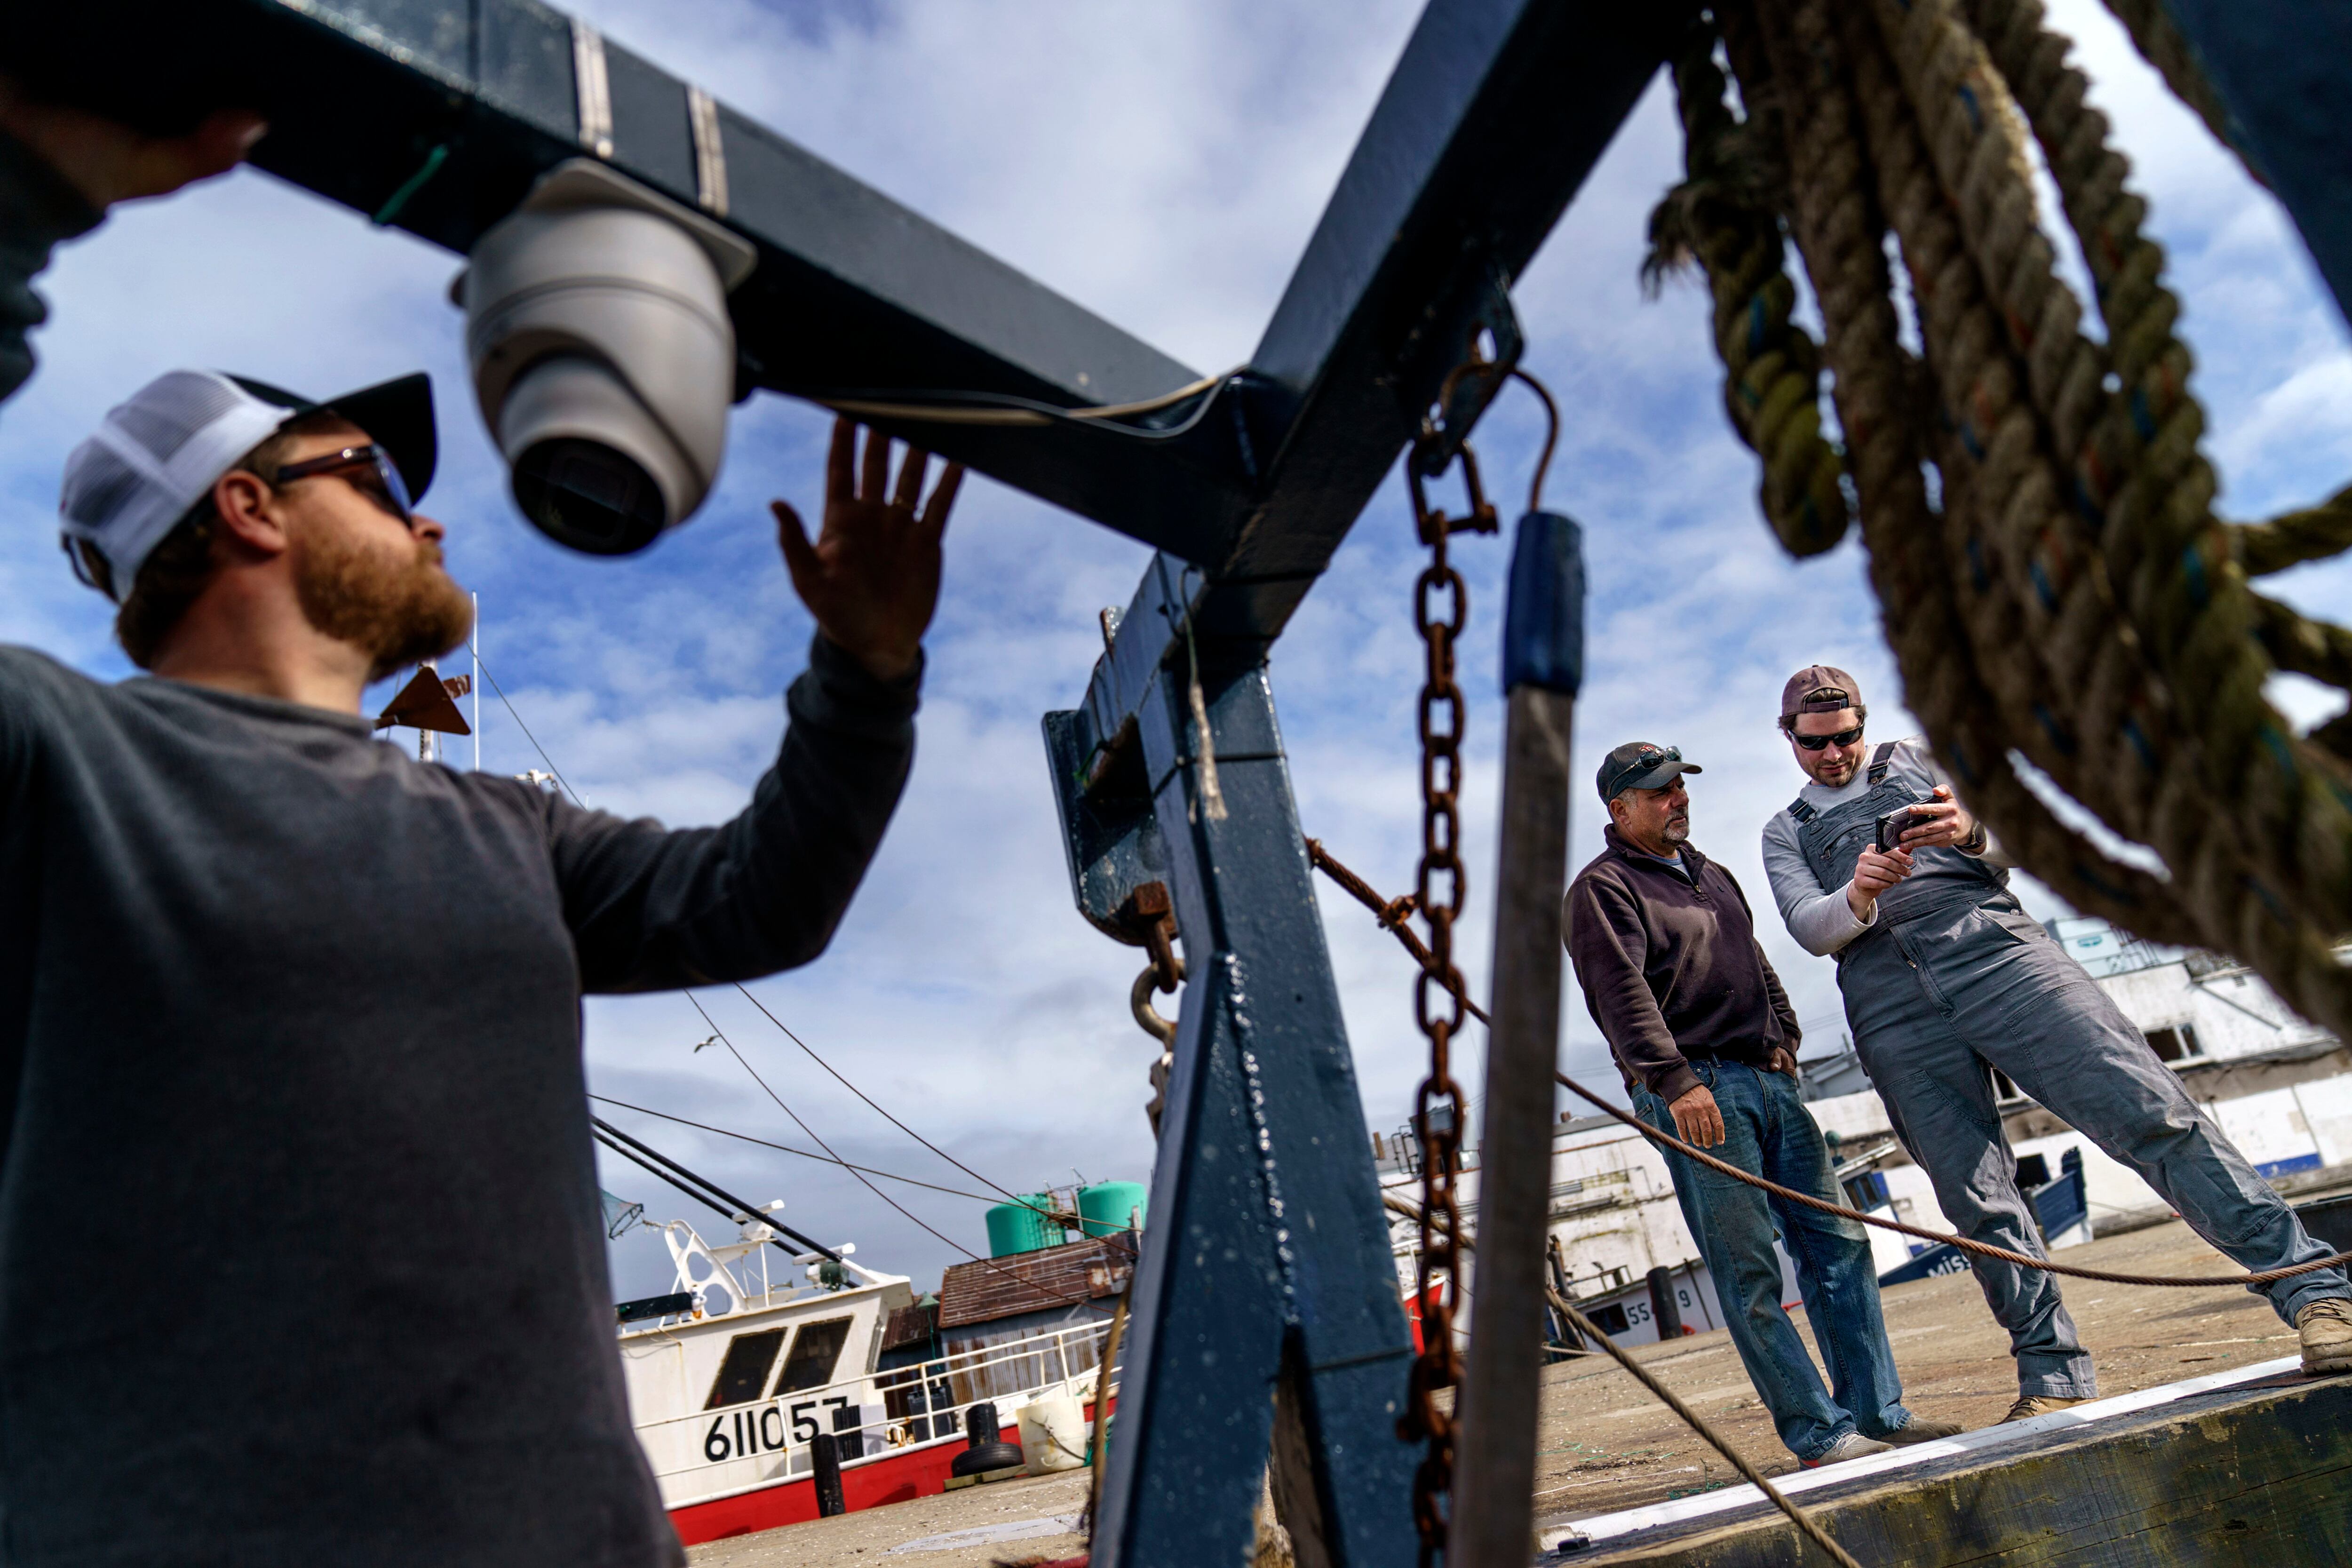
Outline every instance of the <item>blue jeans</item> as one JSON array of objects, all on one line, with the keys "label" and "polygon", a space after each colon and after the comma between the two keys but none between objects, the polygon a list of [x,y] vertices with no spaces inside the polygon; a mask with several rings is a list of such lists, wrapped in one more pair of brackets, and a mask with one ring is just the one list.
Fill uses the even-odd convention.
[{"label": "blue jeans", "polygon": [[[1667,1150],[1677,1201],[1714,1280],[1735,1347],[1783,1443],[1802,1460],[1817,1459],[1848,1431],[1878,1437],[1909,1424],[1884,1324],[1872,1251],[1862,1225],[1786,1202]],[[1706,1151],[1730,1164],[1793,1189],[1841,1203],[1824,1142],[1790,1077],[1731,1062],[1698,1061],[1692,1066],[1717,1100],[1727,1142]],[[1780,1302],[1782,1273],[1773,1245],[1777,1228],[1796,1264],[1800,1292],[1835,1394],[1827,1390]],[[1637,1115],[1664,1132],[1676,1131],[1667,1102],[1638,1088],[1633,1095]]]}]

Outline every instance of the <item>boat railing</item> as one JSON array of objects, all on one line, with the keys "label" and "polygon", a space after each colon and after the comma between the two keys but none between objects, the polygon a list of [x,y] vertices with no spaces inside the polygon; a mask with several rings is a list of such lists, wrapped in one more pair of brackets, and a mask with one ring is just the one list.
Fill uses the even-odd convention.
[{"label": "boat railing", "polygon": [[[648,1424],[637,1429],[657,1478],[672,1486],[693,1476],[709,1489],[687,1487],[700,1497],[749,1489],[809,1472],[809,1441],[823,1430],[834,1433],[845,1466],[961,1436],[970,1405],[984,1401],[999,1404],[1000,1417],[1010,1426],[1013,1412],[1006,1402],[1062,1385],[1091,1400],[1108,1325],[1106,1321],[1059,1329],[765,1398]],[[869,1388],[881,1398],[878,1406],[866,1396]]]}]

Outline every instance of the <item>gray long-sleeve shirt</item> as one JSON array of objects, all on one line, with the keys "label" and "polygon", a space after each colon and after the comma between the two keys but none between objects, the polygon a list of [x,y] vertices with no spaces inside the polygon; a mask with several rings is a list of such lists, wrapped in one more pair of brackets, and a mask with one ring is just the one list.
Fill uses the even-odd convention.
[{"label": "gray long-sleeve shirt", "polygon": [[102,685],[26,649],[0,647],[0,1560],[11,1564],[259,1564],[637,1568],[682,1562],[632,1428],[620,1373],[581,1062],[581,996],[748,978],[808,961],[825,945],[880,837],[911,763],[914,680],[886,687],[821,639],[788,699],[791,727],[748,809],[725,826],[682,831],[581,809],[517,781],[420,763],[350,715],[150,679]]},{"label": "gray long-sleeve shirt", "polygon": [[[1832,954],[1874,926],[1878,910],[1874,903],[1869,920],[1856,919],[1846,898],[1851,880],[1826,889],[1807,862],[1799,842],[1799,824],[1785,806],[1768,822],[1762,835],[1762,858],[1774,897],[1789,931],[1801,946],[1817,956]],[[1889,776],[1909,784],[1923,796],[1937,785],[1949,787],[1951,780],[1936,763],[1923,738],[1914,737],[1899,742],[1889,755]],[[1870,790],[1866,765],[1845,785],[1833,789],[1808,781],[1797,797],[1819,813],[1860,797]],[[1979,857],[1986,864],[2004,869],[2012,864],[1989,835]]]}]

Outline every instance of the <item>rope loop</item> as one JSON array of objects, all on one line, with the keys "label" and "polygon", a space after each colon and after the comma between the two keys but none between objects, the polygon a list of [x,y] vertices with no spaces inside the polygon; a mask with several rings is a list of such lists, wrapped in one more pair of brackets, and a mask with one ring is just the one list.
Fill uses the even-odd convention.
[{"label": "rope loop", "polygon": [[[1685,144],[1684,175],[1651,214],[1647,285],[1694,261],[1708,282],[1727,417],[1761,462],[1761,510],[1792,554],[1827,550],[1858,519],[1906,700],[1974,813],[2019,862],[2078,908],[2154,942],[2234,953],[2305,1016],[2352,1037],[2352,972],[2332,951],[2352,922],[2352,716],[2302,734],[2264,697],[2269,676],[2283,668],[2352,690],[2352,633],[2251,590],[2249,578],[2352,550],[2352,490],[2264,524],[2223,523],[2176,300],[2126,159],[2039,0],[1726,0],[1688,33],[1672,63]],[[2109,0],[2147,55],[2226,140],[2236,130],[2156,0]],[[2033,184],[2036,145],[2095,289],[2087,302],[2067,285]],[[2119,859],[2038,794],[2053,785],[2116,837],[2154,852],[2161,871]],[[1783,262],[1793,239],[1824,329],[1818,343],[1790,319],[1799,295]],[[1823,436],[1822,370],[1827,369],[1842,445]]]}]

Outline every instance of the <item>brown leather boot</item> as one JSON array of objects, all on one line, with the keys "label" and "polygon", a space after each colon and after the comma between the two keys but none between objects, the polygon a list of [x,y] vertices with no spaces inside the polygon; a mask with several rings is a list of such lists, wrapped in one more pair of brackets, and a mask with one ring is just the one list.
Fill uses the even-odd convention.
[{"label": "brown leather boot", "polygon": [[2352,1372],[2352,1302],[2339,1297],[2312,1301],[2300,1310],[2295,1323],[2300,1335],[2303,1368],[2306,1375],[2321,1375]]},{"label": "brown leather boot", "polygon": [[2087,1403],[2084,1399],[2040,1394],[2021,1394],[2011,1406],[2000,1424],[2008,1424],[2030,1419],[2040,1415]]}]

